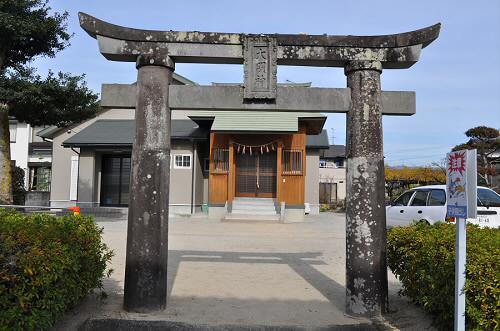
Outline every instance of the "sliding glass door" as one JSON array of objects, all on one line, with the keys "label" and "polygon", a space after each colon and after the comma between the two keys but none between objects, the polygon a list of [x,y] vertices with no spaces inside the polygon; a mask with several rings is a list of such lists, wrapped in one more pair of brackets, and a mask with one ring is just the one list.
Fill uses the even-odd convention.
[{"label": "sliding glass door", "polygon": [[101,189],[100,202],[102,206],[127,206],[129,201],[130,172],[131,170],[131,159],[130,155],[105,155],[102,157],[101,172]]}]

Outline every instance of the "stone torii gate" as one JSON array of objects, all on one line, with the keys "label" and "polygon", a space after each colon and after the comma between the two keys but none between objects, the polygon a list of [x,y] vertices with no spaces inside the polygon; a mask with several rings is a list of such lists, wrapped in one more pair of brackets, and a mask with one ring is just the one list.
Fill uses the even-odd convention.
[{"label": "stone torii gate", "polygon": [[[421,51],[439,36],[440,24],[411,32],[392,35],[369,36],[293,35],[278,34],[256,35],[225,33],[162,31],[141,30],[122,27],[105,22],[80,12],[80,25],[87,33],[98,41],[100,51],[108,60],[135,62],[138,70],[137,86],[122,93],[112,85],[104,86],[107,95],[117,92],[123,107],[136,107],[136,134],[132,155],[132,168],[125,279],[124,308],[130,311],[145,312],[164,309],[166,305],[167,281],[169,170],[170,156],[170,121],[172,109],[263,110],[270,111],[343,112],[347,114],[346,276],[346,309],[348,313],[366,316],[379,315],[387,310],[386,224],[385,219],[385,183],[383,153],[382,115],[411,115],[415,113],[415,92],[381,92],[380,76],[384,69],[407,69],[418,61]],[[170,85],[176,63],[244,64],[244,86],[182,86]],[[277,87],[277,65],[332,67],[342,67],[347,77],[347,89]]]}]

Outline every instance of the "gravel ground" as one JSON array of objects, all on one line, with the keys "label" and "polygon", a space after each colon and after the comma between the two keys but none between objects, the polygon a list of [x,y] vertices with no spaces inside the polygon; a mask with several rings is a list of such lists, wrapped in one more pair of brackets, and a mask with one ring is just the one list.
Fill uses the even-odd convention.
[{"label": "gravel ground", "polygon": [[[133,314],[125,312],[121,309],[125,263],[126,221],[98,221],[104,228],[104,240],[116,252],[111,265],[115,272],[105,281],[105,290],[109,297],[103,301],[90,297],[63,318],[54,330],[72,330],[89,317],[123,318],[145,320],[164,320],[209,325],[240,325],[299,326],[311,329],[334,325],[357,325],[372,322],[361,318],[353,318],[345,314],[345,214],[323,213],[318,216],[308,216],[305,223],[273,224],[234,223],[212,221],[202,217],[170,219],[168,275],[168,298],[167,309],[161,313],[147,314]],[[433,330],[430,317],[403,297],[396,295],[401,285],[389,271],[390,312],[382,321],[383,329],[396,330]]]}]

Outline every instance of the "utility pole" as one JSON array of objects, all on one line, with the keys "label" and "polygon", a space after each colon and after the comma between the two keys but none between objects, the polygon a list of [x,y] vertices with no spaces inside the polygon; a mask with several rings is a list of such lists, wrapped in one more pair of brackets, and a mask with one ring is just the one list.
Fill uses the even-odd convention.
[{"label": "utility pole", "polygon": [[330,144],[332,145],[336,144],[334,143],[335,137],[335,130],[336,129],[332,128],[329,130],[331,131],[330,140]]}]

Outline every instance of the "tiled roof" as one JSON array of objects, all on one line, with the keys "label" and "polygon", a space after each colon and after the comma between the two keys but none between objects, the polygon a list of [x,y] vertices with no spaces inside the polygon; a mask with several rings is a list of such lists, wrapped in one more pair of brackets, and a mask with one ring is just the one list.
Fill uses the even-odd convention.
[{"label": "tiled roof", "polygon": [[[98,120],[92,124],[63,142],[63,146],[68,147],[93,146],[130,146],[133,144],[135,132],[135,120]],[[208,139],[209,134],[208,129],[198,127],[197,124],[190,120],[172,120],[171,125],[171,139],[193,140],[200,139]]]}]

